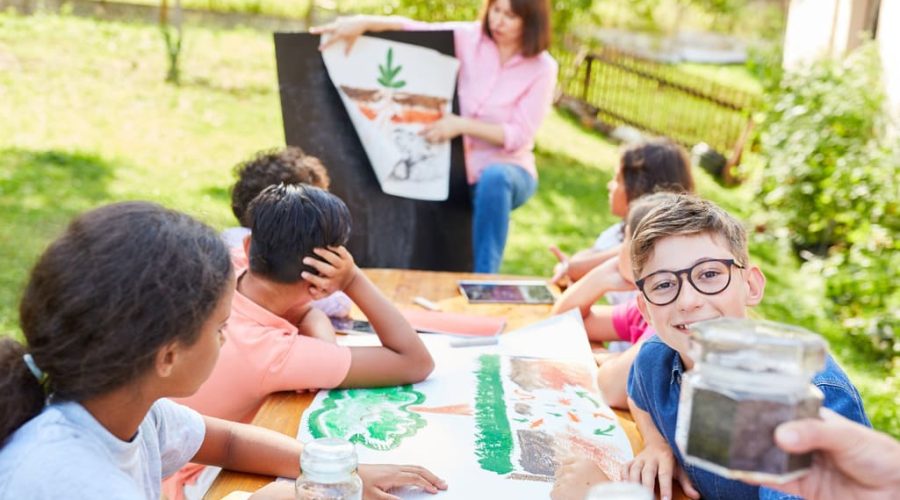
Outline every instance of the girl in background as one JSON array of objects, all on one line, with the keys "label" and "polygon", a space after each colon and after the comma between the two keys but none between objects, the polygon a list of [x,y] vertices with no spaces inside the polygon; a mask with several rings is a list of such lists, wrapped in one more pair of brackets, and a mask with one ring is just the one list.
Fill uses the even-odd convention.
[{"label": "girl in background", "polygon": [[[683,148],[668,139],[655,139],[626,147],[622,153],[616,175],[607,183],[609,209],[612,214],[623,219],[628,215],[630,203],[647,194],[659,191],[694,192],[694,183],[687,154]],[[618,254],[624,238],[623,225],[621,221],[608,228],[600,234],[591,248],[582,250],[570,257],[554,245],[549,248],[559,261],[554,268],[552,281],[561,286],[565,286],[582,278],[592,269]],[[613,304],[627,302],[636,294],[632,291],[607,293],[607,300]]]}]

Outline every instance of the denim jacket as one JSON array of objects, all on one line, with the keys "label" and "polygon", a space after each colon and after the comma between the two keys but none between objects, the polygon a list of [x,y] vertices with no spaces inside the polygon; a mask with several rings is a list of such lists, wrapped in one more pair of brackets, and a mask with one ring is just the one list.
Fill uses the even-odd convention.
[{"label": "denim jacket", "polygon": [[[685,371],[680,355],[655,335],[644,343],[630,371],[627,384],[628,395],[639,408],[649,413],[656,427],[668,443],[678,464],[685,470],[696,489],[707,499],[780,499],[799,498],[781,492],[725,478],[686,463],[674,440],[681,386],[682,375]],[[860,395],[836,362],[828,354],[824,370],[815,375],[812,381],[824,394],[824,406],[858,423],[871,426],[864,410]]]}]

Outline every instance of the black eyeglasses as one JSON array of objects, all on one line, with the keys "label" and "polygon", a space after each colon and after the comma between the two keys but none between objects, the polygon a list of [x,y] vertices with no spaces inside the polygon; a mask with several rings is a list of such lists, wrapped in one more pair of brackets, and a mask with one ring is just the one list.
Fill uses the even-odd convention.
[{"label": "black eyeglasses", "polygon": [[690,267],[676,271],[660,270],[634,282],[650,303],[660,306],[668,305],[676,300],[682,287],[683,282],[682,275],[686,273],[688,282],[699,292],[706,295],[715,295],[726,289],[730,285],[732,265],[743,270],[744,266],[732,259],[707,259],[699,262]]}]

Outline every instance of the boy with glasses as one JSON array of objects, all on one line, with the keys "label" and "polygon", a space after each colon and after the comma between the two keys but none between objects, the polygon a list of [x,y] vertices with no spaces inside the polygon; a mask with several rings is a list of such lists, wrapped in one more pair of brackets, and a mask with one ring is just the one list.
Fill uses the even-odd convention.
[{"label": "boy with glasses", "polygon": [[[685,492],[691,497],[740,499],[785,498],[790,496],[777,491],[728,479],[686,464],[675,442],[675,430],[683,373],[694,366],[689,351],[689,326],[696,322],[723,317],[746,317],[748,308],[756,305],[764,298],[765,278],[760,269],[749,262],[746,232],[739,222],[715,204],[689,195],[677,195],[668,198],[652,209],[634,230],[631,246],[632,267],[639,291],[638,308],[658,334],[644,342],[631,369],[628,380],[628,402],[645,442],[645,448],[631,464],[624,479],[642,483],[651,489],[659,478],[661,498],[671,498],[671,481],[676,472]],[[824,394],[823,406],[859,423],[870,425],[858,392],[832,358],[827,355],[825,369],[813,377],[813,382]],[[571,493],[562,482],[572,484],[589,482],[584,475],[573,474],[573,467],[562,467],[555,492],[558,496]]]}]

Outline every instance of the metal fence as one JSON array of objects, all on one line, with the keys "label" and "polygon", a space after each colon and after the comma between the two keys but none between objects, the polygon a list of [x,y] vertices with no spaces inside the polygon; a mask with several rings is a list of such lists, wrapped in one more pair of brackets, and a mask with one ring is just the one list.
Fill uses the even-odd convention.
[{"label": "metal fence", "polygon": [[730,87],[690,73],[673,66],[643,59],[607,47],[591,52],[572,53],[562,51],[554,54],[560,64],[559,87],[565,97],[579,101],[601,122],[611,125],[628,125],[655,135],[664,135],[688,147],[704,142],[723,154],[739,155],[750,126],[750,115],[759,103],[759,95]]}]

